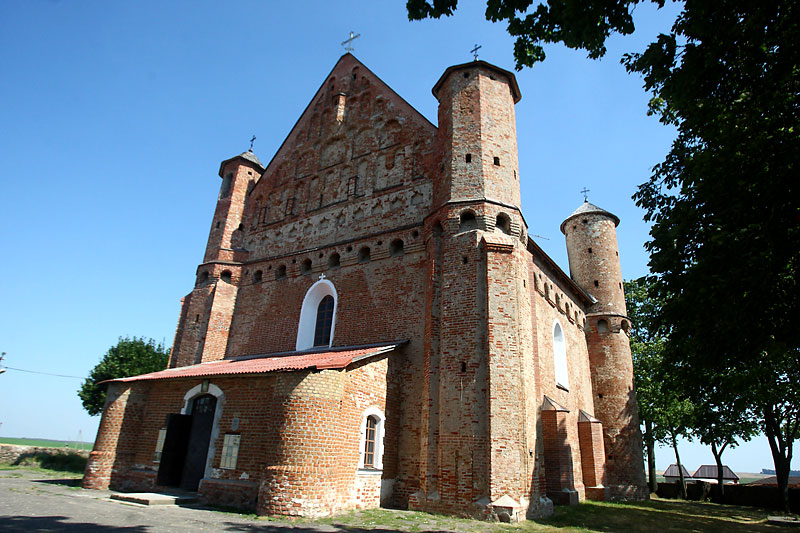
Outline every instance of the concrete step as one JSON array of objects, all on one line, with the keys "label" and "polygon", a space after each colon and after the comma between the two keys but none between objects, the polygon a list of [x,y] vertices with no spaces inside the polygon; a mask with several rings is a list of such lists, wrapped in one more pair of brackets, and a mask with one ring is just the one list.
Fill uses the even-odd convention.
[{"label": "concrete step", "polygon": [[144,505],[179,505],[197,503],[197,497],[196,493],[164,493],[142,492],[140,493],[115,493],[110,496],[111,499],[115,500]]}]

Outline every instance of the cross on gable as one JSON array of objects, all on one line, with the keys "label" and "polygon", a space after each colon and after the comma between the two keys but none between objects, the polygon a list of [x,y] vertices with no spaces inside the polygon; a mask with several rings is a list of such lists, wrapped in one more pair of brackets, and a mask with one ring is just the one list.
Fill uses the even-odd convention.
[{"label": "cross on gable", "polygon": [[323,280],[327,278],[326,277],[324,273],[321,273],[319,277],[319,280]]},{"label": "cross on gable", "polygon": [[355,34],[351,31],[349,34],[349,38],[342,42],[341,45],[346,47],[345,48],[346,52],[351,53],[354,49],[352,45],[352,43],[355,39],[360,37],[360,34]]}]

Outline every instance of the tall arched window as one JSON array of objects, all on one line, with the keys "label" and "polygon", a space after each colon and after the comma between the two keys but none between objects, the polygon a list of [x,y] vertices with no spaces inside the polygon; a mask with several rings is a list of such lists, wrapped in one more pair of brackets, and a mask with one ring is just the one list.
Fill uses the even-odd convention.
[{"label": "tall arched window", "polygon": [[553,340],[554,362],[556,385],[562,387],[567,390],[569,389],[568,376],[568,370],[565,339],[563,331],[560,322],[556,321],[553,328]]},{"label": "tall arched window", "polygon": [[314,346],[328,346],[330,343],[330,336],[333,317],[334,300],[331,295],[326,295],[321,301],[317,309],[316,321],[314,337]]},{"label": "tall arched window", "polygon": [[296,350],[303,350],[320,346],[331,346],[334,337],[336,322],[336,314],[338,299],[337,293],[332,282],[327,279],[320,279],[310,287],[303,301],[300,314],[296,345]]}]

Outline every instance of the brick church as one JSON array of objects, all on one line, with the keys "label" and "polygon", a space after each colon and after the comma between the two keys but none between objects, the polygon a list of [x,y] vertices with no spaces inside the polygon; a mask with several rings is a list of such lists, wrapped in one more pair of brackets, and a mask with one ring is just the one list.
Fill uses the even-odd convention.
[{"label": "brick church", "polygon": [[197,492],[201,501],[268,514],[322,516],[354,508],[387,506],[511,521],[549,514],[553,505],[595,500],[647,498],[624,295],[616,237],[617,216],[585,202],[562,222],[569,258],[569,276],[531,240],[521,208],[514,104],[522,97],[513,73],[479,60],[447,68],[431,90],[438,101],[438,126],[428,121],[350,53],[341,57],[269,163],[264,166],[251,150],[220,163],[221,186],[203,260],[197,269],[192,291],[183,298],[168,370],[112,381],[83,486],[140,492],[175,487]]}]

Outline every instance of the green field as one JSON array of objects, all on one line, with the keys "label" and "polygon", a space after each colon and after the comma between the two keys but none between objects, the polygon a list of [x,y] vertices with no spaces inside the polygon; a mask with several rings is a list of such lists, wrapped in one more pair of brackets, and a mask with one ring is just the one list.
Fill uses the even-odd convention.
[{"label": "green field", "polygon": [[69,441],[62,441],[43,439],[13,438],[0,437],[0,444],[8,444],[26,446],[48,447],[59,448],[66,448],[82,450],[91,450],[93,446],[93,443]]}]

